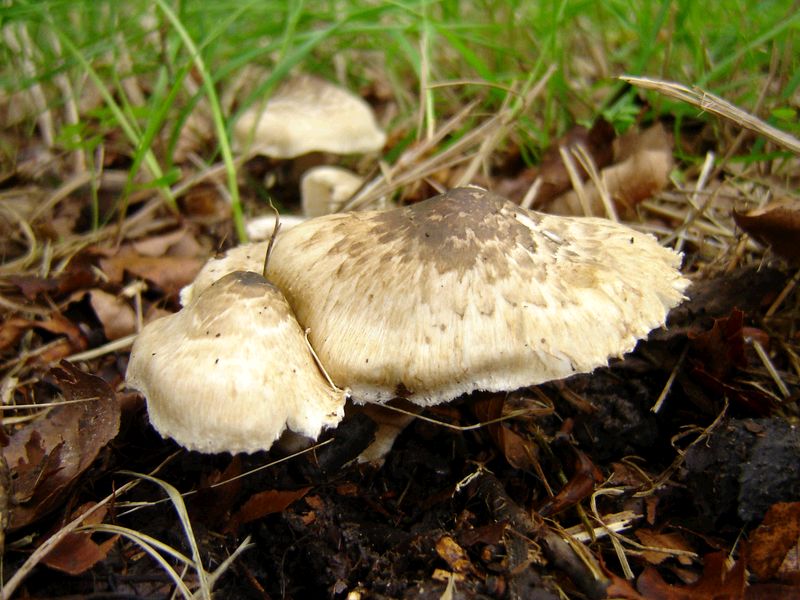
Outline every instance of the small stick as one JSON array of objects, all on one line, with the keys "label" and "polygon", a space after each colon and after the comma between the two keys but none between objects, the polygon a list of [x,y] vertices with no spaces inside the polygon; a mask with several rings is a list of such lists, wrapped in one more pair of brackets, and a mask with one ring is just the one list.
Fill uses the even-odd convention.
[{"label": "small stick", "polygon": [[265,257],[262,275],[266,278],[267,276],[267,270],[269,261],[274,245],[275,240],[279,231],[281,225],[280,220],[280,214],[270,198],[269,205],[275,214],[275,222],[273,230],[269,240],[266,252]]}]

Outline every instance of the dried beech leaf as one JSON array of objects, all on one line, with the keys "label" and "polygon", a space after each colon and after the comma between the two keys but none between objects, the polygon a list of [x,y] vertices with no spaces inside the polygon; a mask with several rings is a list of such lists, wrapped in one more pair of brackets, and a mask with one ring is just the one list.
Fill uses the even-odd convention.
[{"label": "dried beech leaf", "polygon": [[165,256],[188,257],[198,257],[207,254],[207,253],[189,230],[184,228],[175,230],[165,234],[146,238],[134,241],[131,245],[137,253],[145,256],[156,257]]},{"label": "dried beech leaf", "polygon": [[99,544],[93,541],[89,533],[74,533],[68,533],[41,561],[49,567],[74,576],[83,573],[105,558],[120,536],[116,535]]},{"label": "dried beech leaf", "polygon": [[230,462],[224,471],[214,470],[208,476],[204,477],[197,492],[191,499],[190,506],[191,514],[206,523],[218,526],[220,521],[225,522],[232,511],[234,503],[238,500],[242,487],[242,481],[240,477],[242,471],[241,456],[237,454],[233,456]]},{"label": "dried beech leaf", "polygon": [[118,339],[134,333],[136,329],[136,315],[134,310],[124,299],[99,289],[94,289],[89,292],[90,303],[103,327],[105,336],[109,341]]},{"label": "dried beech leaf", "polygon": [[204,263],[202,259],[194,257],[170,256],[163,256],[157,257],[141,255],[130,247],[123,247],[116,255],[101,259],[100,264],[103,271],[113,283],[122,283],[125,271],[154,283],[168,294],[173,295],[192,281]]},{"label": "dried beech leaf", "polygon": [[649,600],[739,600],[744,598],[746,569],[743,560],[737,560],[729,570],[726,565],[727,554],[722,552],[705,555],[703,573],[699,580],[690,585],[683,586],[671,585],[665,582],[653,567],[647,567],[637,580],[637,590]]},{"label": "dried beech leaf", "polygon": [[[669,550],[678,550],[691,552],[695,551],[688,543],[683,536],[677,533],[666,533],[658,532],[644,528],[640,528],[636,530],[635,534],[641,543],[646,546],[656,548],[663,548]],[[658,565],[673,555],[653,550],[645,550],[641,553],[643,557],[649,564]],[[677,559],[681,564],[687,565],[691,564],[691,559],[684,556],[678,556]]]},{"label": "dried beech leaf", "polygon": [[762,522],[753,532],[750,537],[748,557],[748,567],[759,579],[764,580],[772,578],[778,571],[783,561],[790,549],[796,546],[800,537],[800,501],[789,503],[776,503],[767,512]]},{"label": "dried beech leaf", "polygon": [[264,517],[270,514],[282,512],[292,504],[306,495],[312,487],[307,487],[296,490],[269,490],[255,494],[249,498],[231,519],[227,531],[234,531],[241,525]]},{"label": "dried beech leaf", "polygon": [[746,213],[739,213],[734,211],[733,215],[737,225],[754,238],[764,244],[771,247],[774,252],[793,262],[800,262],[800,200],[786,200],[772,203],[760,209]]},{"label": "dried beech leaf", "polygon": [[585,453],[573,447],[572,450],[575,454],[575,458],[572,475],[566,485],[553,497],[548,499],[539,507],[538,512],[541,516],[549,516],[557,513],[576,504],[593,493],[596,484],[604,480],[603,475]]},{"label": "dried beech leaf", "polygon": [[[119,536],[116,535],[99,544],[92,540],[90,532],[73,532],[68,534],[54,547],[45,556],[42,561],[47,566],[71,575],[78,575],[86,571],[105,558]],[[88,516],[84,521],[84,525],[100,524],[107,513],[107,507],[102,507]],[[71,521],[95,506],[93,501],[80,506],[71,516]]]},{"label": "dried beech leaf", "polygon": [[[502,452],[508,464],[515,468],[526,470],[532,468],[538,460],[538,448],[532,440],[524,438],[500,422],[487,425],[487,431],[498,449]],[[488,398],[482,398],[473,402],[473,409],[477,417],[484,423],[502,417],[505,400],[504,395],[493,395]]]},{"label": "dried beech leaf", "polygon": [[[672,147],[670,138],[660,123],[641,133],[633,133],[619,140],[619,148],[616,152],[614,164],[601,170],[600,176],[619,212],[628,212],[638,203],[653,196],[665,188],[669,181],[669,174],[673,166]],[[554,199],[547,209],[549,213],[570,215],[582,215],[584,211],[576,191],[570,191]],[[596,185],[590,179],[584,188],[592,214],[598,216],[605,214],[605,209]]]},{"label": "dried beech leaf", "polygon": [[12,318],[0,323],[0,351],[15,344],[29,329],[40,329],[56,335],[64,335],[73,351],[85,350],[87,343],[85,337],[78,326],[56,313],[51,318],[41,321],[18,318]]},{"label": "dried beech leaf", "polygon": [[9,529],[13,530],[29,524],[55,508],[65,499],[64,493],[80,474],[90,466],[102,448],[118,434],[120,410],[113,390],[100,378],[83,372],[72,364],[62,361],[61,366],[52,370],[66,400],[87,400],[59,406],[14,433],[4,453],[15,481],[11,493],[21,501],[12,511]]},{"label": "dried beech leaf", "polygon": [[747,362],[742,331],[743,327],[743,311],[734,308],[729,317],[716,319],[711,330],[696,334],[690,333],[692,357],[700,361],[705,371],[717,378],[723,380],[728,379],[735,369],[747,367]]}]

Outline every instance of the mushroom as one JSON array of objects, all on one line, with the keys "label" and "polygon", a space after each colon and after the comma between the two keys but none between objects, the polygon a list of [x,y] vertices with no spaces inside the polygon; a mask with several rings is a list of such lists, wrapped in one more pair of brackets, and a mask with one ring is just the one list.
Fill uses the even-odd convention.
[{"label": "mushroom", "polygon": [[126,376],[128,385],[146,395],[151,424],[163,436],[172,438],[186,448],[206,452],[252,452],[268,449],[286,429],[316,439],[323,428],[335,427],[344,416],[345,393],[326,382],[315,361],[304,334],[281,292],[257,273],[236,271],[221,278],[199,293],[179,312],[152,322],[143,329],[134,343]]},{"label": "mushroom", "polygon": [[249,149],[253,154],[261,154],[274,158],[288,159],[316,151],[344,154],[369,152],[381,150],[387,137],[377,124],[371,108],[365,101],[342,88],[316,77],[304,75],[289,80],[279,87],[264,105],[251,107],[240,116],[234,127],[234,144],[241,150]]},{"label": "mushroom", "polygon": [[282,290],[302,326],[310,329],[310,341],[334,383],[349,388],[355,402],[384,402],[399,396],[421,405],[433,405],[475,390],[500,391],[520,388],[592,370],[633,349],[637,341],[654,328],[663,325],[669,309],[679,303],[689,282],[679,272],[681,254],[660,246],[654,238],[617,223],[597,218],[559,217],[526,210],[500,196],[478,188],[458,188],[423,202],[394,210],[356,212],[323,216],[298,225],[276,238],[267,276]]},{"label": "mushroom", "polygon": [[[237,271],[256,272],[262,271],[268,246],[268,241],[256,243],[244,244],[232,248],[221,256],[209,259],[200,270],[191,284],[181,289],[180,294],[181,306],[186,307],[202,292],[218,280],[229,274]],[[274,230],[275,220],[274,214],[271,218],[270,231]]]},{"label": "mushroom", "polygon": [[332,166],[319,166],[308,170],[303,176],[300,184],[303,213],[306,217],[315,217],[338,212],[347,200],[363,185],[364,181],[361,177],[346,169]]}]

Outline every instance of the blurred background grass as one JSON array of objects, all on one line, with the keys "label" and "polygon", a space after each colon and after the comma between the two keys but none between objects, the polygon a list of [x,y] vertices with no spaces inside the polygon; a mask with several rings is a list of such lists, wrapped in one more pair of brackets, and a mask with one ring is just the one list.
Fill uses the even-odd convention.
[{"label": "blurred background grass", "polygon": [[[40,0],[11,2],[0,9],[3,37],[0,46],[0,104],[3,124],[31,136],[43,136],[49,146],[65,152],[77,147],[91,151],[112,137],[131,154],[130,186],[142,165],[149,170],[151,182],[174,207],[170,186],[181,177],[173,158],[181,128],[201,98],[208,98],[217,118],[217,148],[207,161],[224,160],[235,207],[235,169],[226,140],[240,112],[267,95],[289,73],[302,71],[333,79],[374,101],[391,96],[395,110],[383,116],[384,126],[409,142],[433,131],[435,124],[477,98],[481,104],[475,115],[488,115],[501,109],[508,90],[534,80],[555,66],[544,92],[517,117],[509,138],[527,162],[534,164],[553,140],[575,123],[590,123],[601,114],[622,132],[635,121],[665,117],[679,133],[684,119],[706,118],[696,108],[652,95],[643,114],[639,90],[632,90],[615,78],[621,74],[646,75],[697,85],[722,96],[787,131],[796,133],[800,56],[797,41],[800,13],[792,2],[735,0],[713,3],[679,1],[477,1],[281,1],[185,0],[177,2]],[[268,73],[254,88],[218,101],[254,65]],[[14,136],[2,137],[2,163],[13,164],[19,148]],[[28,99],[21,114],[8,99],[21,92]],[[395,157],[405,142],[396,140],[386,160]],[[103,96],[86,112],[87,96]],[[757,144],[745,150],[760,157]]]}]

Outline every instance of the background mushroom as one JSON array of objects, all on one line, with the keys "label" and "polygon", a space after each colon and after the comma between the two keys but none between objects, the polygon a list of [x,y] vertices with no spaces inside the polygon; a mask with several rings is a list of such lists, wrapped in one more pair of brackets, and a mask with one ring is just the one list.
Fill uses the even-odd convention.
[{"label": "background mushroom", "polygon": [[303,75],[289,80],[279,87],[265,104],[253,106],[242,114],[234,127],[234,144],[241,150],[276,158],[288,159],[316,151],[344,154],[372,152],[382,149],[386,139],[385,134],[378,126],[370,106],[359,97],[338,86],[313,76]]},{"label": "background mushroom", "polygon": [[422,405],[435,404],[474,390],[510,390],[592,370],[629,351],[652,329],[664,324],[667,311],[681,301],[689,282],[679,273],[680,255],[624,225],[597,218],[557,217],[526,210],[495,194],[478,188],[461,188],[405,208],[331,215],[307,221],[285,232],[277,239],[269,266],[269,277],[284,293],[303,327],[310,328],[310,340],[322,362],[338,386],[349,387],[356,402],[382,402],[400,396]]},{"label": "background mushroom", "polygon": [[252,452],[268,449],[286,428],[296,433],[316,439],[323,428],[336,426],[343,417],[345,393],[330,386],[320,372],[307,345],[304,334],[280,291],[256,273],[234,272],[211,284],[179,312],[148,324],[138,336],[132,350],[126,377],[127,384],[146,395],[150,421],[162,436],[173,438],[184,447],[204,452]]},{"label": "background mushroom", "polygon": [[319,166],[308,170],[302,177],[300,185],[303,214],[307,217],[316,217],[340,211],[342,207],[363,184],[365,180],[356,174],[346,169],[332,166]]}]

